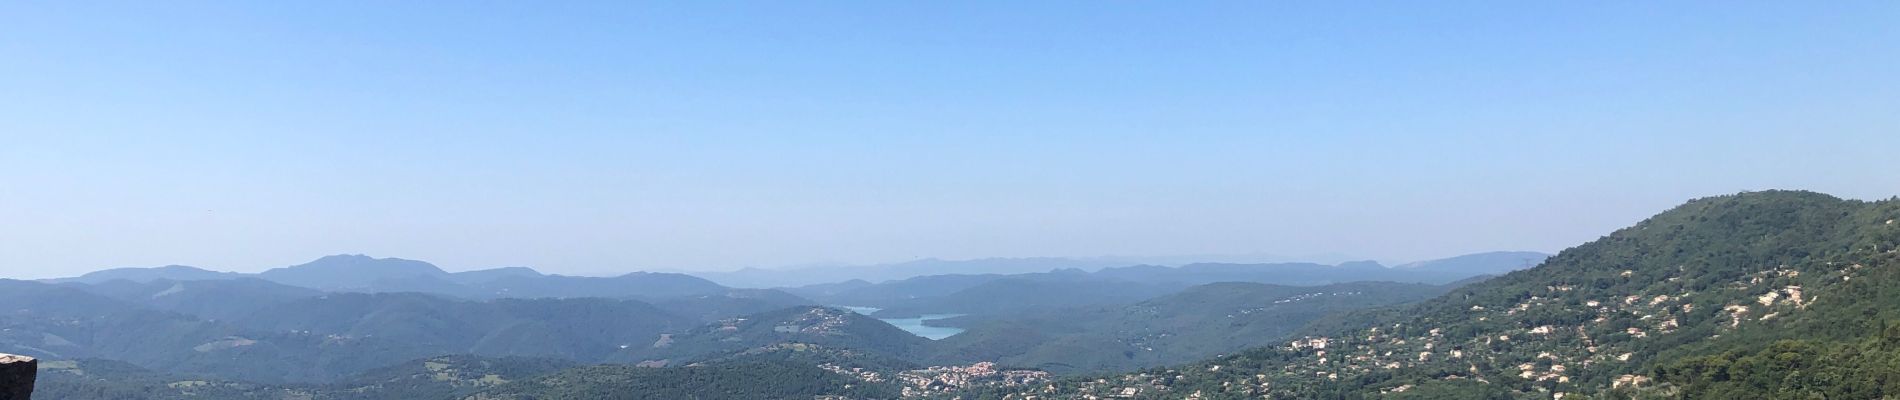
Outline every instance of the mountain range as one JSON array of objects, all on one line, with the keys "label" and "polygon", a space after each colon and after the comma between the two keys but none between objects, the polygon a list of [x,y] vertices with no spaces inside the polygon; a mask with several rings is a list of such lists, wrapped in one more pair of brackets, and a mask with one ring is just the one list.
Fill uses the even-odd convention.
[{"label": "mountain range", "polygon": [[826,304],[879,308],[874,315],[888,319],[930,314],[974,314],[991,315],[1079,306],[1130,303],[1200,285],[1223,282],[1248,282],[1295,286],[1307,286],[1366,281],[1444,284],[1476,276],[1532,267],[1549,255],[1530,252],[1492,252],[1436,260],[1395,268],[1368,261],[1329,265],[1306,263],[1250,264],[1191,264],[1175,267],[1148,265],[1106,268],[1092,272],[1076,269],[1017,274],[957,274],[924,276],[873,284],[862,280],[781,289]]},{"label": "mountain range", "polygon": [[121,268],[98,271],[76,277],[46,280],[55,283],[103,284],[114,281],[147,282],[157,280],[183,281],[259,279],[285,285],[327,291],[376,293],[407,292],[428,293],[466,299],[533,298],[553,297],[558,298],[592,297],[657,299],[683,296],[724,295],[732,289],[687,274],[636,272],[614,277],[583,277],[543,274],[527,267],[511,267],[450,273],[426,262],[396,258],[377,258],[361,255],[331,255],[298,265],[271,269],[255,274],[210,271],[188,266],[170,266],[151,268]]},{"label": "mountain range", "polygon": [[[1355,258],[1337,254],[1323,254],[1300,257],[1291,257],[1262,254],[1240,254],[1236,255],[1144,256],[980,258],[963,260],[928,258],[895,263],[864,265],[812,265],[782,268],[748,268],[732,271],[692,272],[692,274],[729,286],[754,288],[807,286],[850,281],[882,282],[925,276],[953,274],[1013,274],[1036,273],[1068,269],[1093,271],[1105,268],[1139,265],[1151,265],[1172,267],[1198,263],[1261,264],[1288,263],[1298,261],[1320,263],[1345,263]],[[1537,259],[1538,253],[1516,252]],[[1530,265],[1517,265],[1522,269]]]},{"label": "mountain range", "polygon": [[[929,341],[872,318],[789,293],[825,286],[783,290],[730,288],[683,274],[639,273],[607,278],[551,276],[520,267],[448,274],[423,261],[341,255],[256,274],[221,273],[186,267],[108,270],[73,278],[35,282],[0,280],[0,309],[17,310],[0,316],[0,351],[91,365],[88,376],[117,374],[127,382],[170,379],[216,383],[228,388],[292,388],[288,392],[321,393],[379,370],[444,355],[545,359],[577,364],[608,362],[670,367],[729,362],[751,355],[789,351],[802,357],[824,353],[837,362],[882,366],[996,361],[1013,368],[1041,366],[1064,374],[1120,370],[1159,363],[1153,356],[1125,362],[1088,362],[1048,357],[1061,343],[1086,337],[1065,333],[1077,328],[1037,317],[1056,310],[1137,308],[1136,303],[1169,304],[1169,294],[1205,291],[1195,283],[1235,276],[1268,277],[1281,266],[1106,269],[1090,272],[1072,269],[1038,273],[927,276],[887,283],[841,282],[824,299],[891,299],[892,312],[948,310],[968,314],[971,335],[955,340]],[[1271,318],[1252,322],[1261,329],[1243,339],[1215,344],[1187,344],[1169,351],[1174,358],[1189,359],[1214,355],[1245,343],[1276,339],[1300,325],[1302,318]],[[1214,321],[1227,307],[1181,308],[1180,321]],[[1149,323],[1097,311],[1088,326],[1127,326]],[[991,328],[1004,319],[1039,325],[1029,337]],[[1188,329],[1230,330],[1216,325],[1176,324],[1190,343],[1216,339]],[[1286,293],[1269,290],[1234,300],[1264,304]],[[1406,296],[1388,296],[1339,309],[1417,300]],[[1005,340],[1013,347],[983,348]],[[1371,272],[1396,269],[1362,265]],[[428,393],[461,393],[433,387]]]},{"label": "mountain range", "polygon": [[[737,289],[683,273],[633,273],[615,277],[566,277],[518,267],[451,273],[421,261],[342,254],[250,275],[176,266],[106,270],[66,279],[0,282],[0,319],[0,350],[53,360],[49,375],[60,393],[91,393],[71,398],[108,398],[99,393],[140,392],[151,398],[548,398],[549,393],[593,399],[631,387],[655,393],[683,390],[673,379],[707,380],[695,389],[731,394],[800,393],[818,396],[946,395],[1004,389],[1027,382],[1172,365],[1285,341],[1297,332],[1337,321],[1341,313],[1404,305],[1434,297],[1494,274],[1527,268],[1548,256],[1538,253],[1500,251],[1390,267],[1373,262],[1098,266],[1017,273],[934,274],[880,282],[853,280],[775,289]],[[878,319],[947,314],[927,324],[965,329],[945,340],[927,340]],[[868,315],[820,305],[881,307]],[[796,377],[810,386],[757,381]],[[1047,265],[1048,260],[1028,260],[1013,266]]]}]

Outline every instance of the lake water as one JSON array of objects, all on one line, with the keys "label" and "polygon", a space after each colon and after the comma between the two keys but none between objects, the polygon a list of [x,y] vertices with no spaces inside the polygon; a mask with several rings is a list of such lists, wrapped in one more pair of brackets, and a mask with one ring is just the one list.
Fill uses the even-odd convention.
[{"label": "lake water", "polygon": [[[957,317],[965,314],[927,314],[916,318],[892,318],[888,319],[880,318],[880,320],[918,336],[933,340],[937,340],[949,337],[964,331],[962,328],[925,326],[926,321]],[[881,309],[870,307],[838,306],[845,309],[865,315],[869,315]]]}]

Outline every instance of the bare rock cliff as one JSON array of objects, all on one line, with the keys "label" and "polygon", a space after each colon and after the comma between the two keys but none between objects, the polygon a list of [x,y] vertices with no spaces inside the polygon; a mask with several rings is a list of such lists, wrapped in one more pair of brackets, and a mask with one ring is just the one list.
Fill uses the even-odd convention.
[{"label": "bare rock cliff", "polygon": [[29,400],[33,391],[37,372],[37,360],[31,357],[7,354],[0,354],[0,400]]}]

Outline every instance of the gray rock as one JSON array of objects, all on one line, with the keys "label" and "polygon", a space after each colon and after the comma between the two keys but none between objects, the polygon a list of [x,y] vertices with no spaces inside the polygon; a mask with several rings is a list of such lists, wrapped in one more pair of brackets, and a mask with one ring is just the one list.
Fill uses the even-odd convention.
[{"label": "gray rock", "polygon": [[37,360],[31,357],[0,353],[0,400],[29,400],[33,391],[37,372]]}]

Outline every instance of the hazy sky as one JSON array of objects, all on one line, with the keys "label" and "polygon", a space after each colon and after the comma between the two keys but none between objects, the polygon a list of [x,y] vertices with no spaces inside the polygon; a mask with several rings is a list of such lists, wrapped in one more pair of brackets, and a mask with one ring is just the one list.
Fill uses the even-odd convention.
[{"label": "hazy sky", "polygon": [[251,272],[342,252],[424,259],[453,270],[519,265],[566,273],[1005,256],[1346,253],[1395,262],[1506,248],[1556,252],[1695,197],[1766,188],[1802,188],[1869,200],[1900,192],[1900,2],[1165,2],[537,2],[193,2],[0,2],[0,277],[49,277],[108,267],[181,264]]}]

